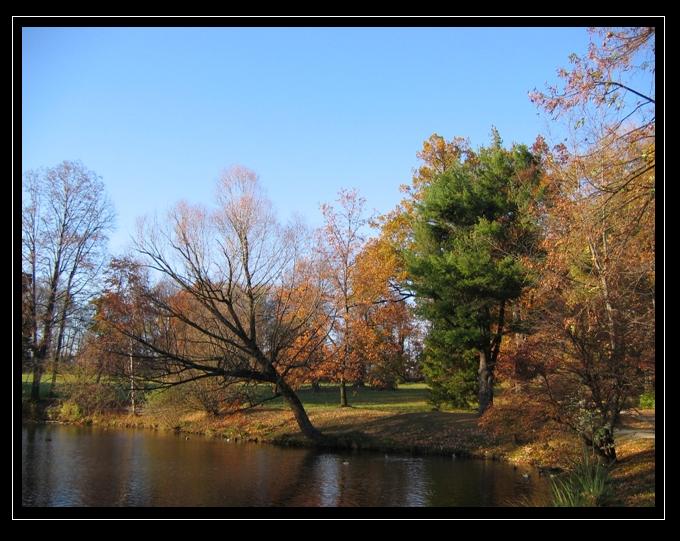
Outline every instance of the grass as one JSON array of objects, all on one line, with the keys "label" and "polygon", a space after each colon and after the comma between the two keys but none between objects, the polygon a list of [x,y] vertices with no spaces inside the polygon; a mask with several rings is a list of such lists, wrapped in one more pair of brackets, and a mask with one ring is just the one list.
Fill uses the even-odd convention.
[{"label": "grass", "polygon": [[[77,383],[78,379],[75,375],[67,373],[58,373],[56,377],[54,391],[56,399],[62,397],[68,393],[70,386]],[[33,379],[33,373],[22,373],[22,398],[27,398],[30,396]],[[52,377],[51,373],[44,373],[40,383],[40,398],[47,398],[50,389]],[[114,381],[114,379],[105,377],[100,378],[102,383]],[[94,377],[90,382],[94,384]]]},{"label": "grass", "polygon": [[655,506],[655,439],[638,439],[623,441],[617,445],[618,462],[611,471],[612,484],[614,495],[611,505],[620,506]]},{"label": "grass", "polygon": [[[356,409],[387,411],[398,413],[431,411],[432,407],[429,401],[430,391],[428,386],[423,383],[409,383],[400,385],[397,390],[378,390],[365,387],[355,388],[351,386],[346,387],[349,406]],[[340,391],[338,385],[322,385],[318,391],[314,391],[310,386],[306,386],[299,390],[298,395],[308,411],[338,408],[340,401]],[[280,409],[288,408],[281,397],[268,403],[268,407]]]},{"label": "grass", "polygon": [[[56,379],[56,384],[59,384],[73,382],[74,378],[72,375],[68,374],[58,373]],[[22,383],[26,383],[30,385],[33,380],[33,373],[22,373]],[[51,382],[51,373],[45,373],[42,377],[41,384],[45,382]]]},{"label": "grass", "polygon": [[580,460],[576,462],[571,470],[565,477],[552,480],[553,505],[557,507],[600,507],[608,504],[612,495],[612,489],[609,468],[590,456],[589,452],[584,452]]},{"label": "grass", "polygon": [[[399,385],[396,390],[379,390],[367,387],[355,387],[349,384],[346,389],[349,406],[355,409],[387,411],[395,413],[420,412],[432,411],[429,386],[424,383],[407,383]],[[340,402],[340,391],[338,385],[330,384],[322,384],[318,391],[314,391],[310,385],[303,386],[297,393],[307,410],[328,409],[334,409],[338,407]],[[57,374],[55,393],[58,398],[62,394],[66,387],[74,383],[74,377],[68,374]],[[22,374],[22,397],[26,398],[31,395],[32,373]],[[288,408],[283,398],[279,398],[266,402],[265,408],[287,410]],[[41,383],[41,397],[47,397],[51,382],[51,374],[44,374]],[[264,398],[270,394],[270,386],[261,386],[255,395],[260,398]],[[159,391],[149,393],[147,397],[151,402]],[[467,411],[462,409],[442,408],[443,411]]]},{"label": "grass", "polygon": [[[22,374],[22,399],[30,397],[33,378],[32,372],[28,374]],[[40,394],[41,398],[47,398],[51,385],[51,374],[44,374],[40,383]],[[71,377],[57,373],[57,377],[55,383],[55,395],[59,396],[60,388],[71,383]]]},{"label": "grass", "polygon": [[[313,424],[326,434],[346,441],[348,445],[366,449],[388,449],[424,453],[458,452],[472,454],[471,449],[479,447],[482,439],[476,423],[477,415],[471,411],[432,411],[429,386],[422,383],[401,384],[396,390],[378,390],[365,387],[347,387],[347,396],[350,407],[339,408],[340,394],[338,385],[322,385],[317,392],[308,385],[299,390],[298,394]],[[157,391],[149,394],[142,414],[134,417],[130,415],[110,415],[94,417],[93,422],[97,424],[176,430],[238,440],[279,442],[289,445],[304,445],[308,443],[301,434],[291,411],[282,398],[269,401],[255,408],[230,415],[213,416],[201,411],[178,405],[172,395],[166,395],[164,391]],[[259,398],[264,398],[272,389],[268,386],[261,386]]]}]

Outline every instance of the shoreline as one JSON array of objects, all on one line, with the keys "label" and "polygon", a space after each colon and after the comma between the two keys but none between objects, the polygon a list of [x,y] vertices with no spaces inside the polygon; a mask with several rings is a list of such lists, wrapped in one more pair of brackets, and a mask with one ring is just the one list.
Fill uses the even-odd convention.
[{"label": "shoreline", "polygon": [[[220,416],[210,416],[204,412],[192,410],[177,411],[173,409],[158,410],[146,409],[134,417],[127,412],[96,414],[89,416],[68,417],[69,411],[57,400],[22,407],[22,423],[75,425],[117,429],[139,429],[171,432],[239,443],[263,443],[283,447],[315,448],[341,452],[370,452],[393,453],[414,456],[439,456],[502,462],[517,468],[538,472],[539,476],[557,475],[570,469],[582,453],[582,445],[575,436],[563,430],[544,434],[527,434],[522,442],[513,437],[493,434],[479,423],[477,414],[469,412],[414,411],[360,408],[309,408],[310,419],[329,439],[321,444],[307,439],[299,431],[292,412],[285,409],[261,408]],[[613,506],[655,506],[655,438],[631,438],[631,429],[623,427],[617,445],[619,459],[610,472],[616,496]],[[632,417],[627,426],[640,429]]]},{"label": "shoreline", "polygon": [[[499,442],[483,444],[483,430],[476,426],[477,414],[463,414],[468,422],[461,432],[467,436],[458,445],[451,445],[436,439],[429,444],[400,441],[393,438],[400,434],[387,432],[379,437],[358,430],[350,423],[329,431],[320,427],[327,439],[325,442],[313,442],[296,430],[279,430],[273,425],[263,425],[256,420],[245,423],[247,430],[243,431],[243,418],[257,417],[261,411],[254,410],[250,412],[224,416],[214,419],[196,412],[190,414],[180,423],[173,426],[163,422],[156,416],[150,416],[143,413],[133,417],[130,413],[114,413],[98,414],[78,419],[67,419],[55,414],[48,405],[42,410],[48,414],[40,418],[32,417],[21,418],[23,423],[46,424],[58,424],[123,429],[142,429],[200,436],[210,439],[223,439],[229,442],[263,443],[283,447],[315,448],[336,451],[388,452],[414,456],[439,456],[505,462],[517,467],[535,468],[540,471],[559,472],[564,471],[564,466],[552,461],[536,461],[534,457],[523,454],[514,455],[500,449]],[[416,414],[384,412],[374,411],[377,420],[397,418]],[[424,416],[453,416],[458,414],[438,412],[419,413]],[[277,416],[284,416],[290,412],[277,410]],[[233,419],[238,420],[232,427],[224,428]],[[362,411],[351,408],[339,411],[347,412]],[[429,428],[424,424],[424,433]]]}]

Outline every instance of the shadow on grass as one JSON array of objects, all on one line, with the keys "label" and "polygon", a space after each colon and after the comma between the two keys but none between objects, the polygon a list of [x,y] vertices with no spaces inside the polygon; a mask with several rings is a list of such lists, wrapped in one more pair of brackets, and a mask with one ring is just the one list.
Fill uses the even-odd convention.
[{"label": "shadow on grass", "polygon": [[[382,408],[410,410],[416,408],[422,409],[428,407],[430,396],[430,389],[424,386],[406,385],[394,390],[379,390],[367,387],[347,387],[347,394],[349,405],[354,407],[378,409]],[[339,406],[340,398],[339,385],[324,385],[317,391],[307,388],[300,389],[298,394],[305,407],[318,407],[331,408]]]},{"label": "shadow on grass", "polygon": [[[317,446],[341,449],[396,451],[421,454],[467,454],[467,450],[479,439],[476,422],[477,414],[470,413],[415,412],[417,413],[404,413],[368,419],[344,419],[340,421],[325,423],[319,427],[324,433],[325,439]],[[286,445],[310,445],[299,432],[284,434],[275,439],[275,443]]]},{"label": "shadow on grass", "polygon": [[[617,506],[634,506],[638,505],[649,506],[655,505],[655,451],[653,446],[627,455],[615,465],[612,475],[612,485],[615,495],[610,505]],[[650,494],[641,500],[637,499],[645,493]]]}]

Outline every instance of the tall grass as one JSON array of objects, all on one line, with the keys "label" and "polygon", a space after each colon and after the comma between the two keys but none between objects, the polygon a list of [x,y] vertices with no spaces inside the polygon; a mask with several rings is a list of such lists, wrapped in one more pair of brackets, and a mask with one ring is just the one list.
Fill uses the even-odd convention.
[{"label": "tall grass", "polygon": [[582,458],[574,464],[573,468],[565,477],[554,479],[552,483],[552,489],[553,507],[597,507],[605,505],[612,496],[609,468],[591,456],[588,452],[584,452]]}]

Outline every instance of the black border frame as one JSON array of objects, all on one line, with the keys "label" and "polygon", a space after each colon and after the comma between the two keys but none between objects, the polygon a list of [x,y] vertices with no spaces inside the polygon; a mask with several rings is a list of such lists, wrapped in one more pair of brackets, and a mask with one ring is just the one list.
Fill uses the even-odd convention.
[{"label": "black border frame", "polygon": [[[664,84],[665,16],[624,17],[620,16],[534,17],[523,16],[459,17],[376,17],[226,16],[205,17],[167,16],[132,17],[16,16],[12,18],[13,70],[12,99],[13,141],[12,170],[13,289],[13,441],[13,483],[12,518],[21,519],[246,519],[429,519],[661,519],[665,518],[664,435],[664,405],[657,409],[656,424],[662,428],[656,435],[656,506],[628,508],[448,508],[435,507],[425,508],[282,508],[268,507],[192,508],[109,507],[91,508],[23,507],[21,501],[21,363],[16,362],[21,350],[20,315],[21,297],[21,209],[22,154],[22,27],[333,27],[566,27],[613,26],[617,23],[624,23],[630,26],[655,25],[657,36],[657,100],[657,119],[660,123],[661,143],[658,147],[660,169],[665,188],[664,151]],[[660,286],[656,314],[662,316],[662,325],[657,327],[656,340],[662,355],[656,377],[658,404],[664,404],[665,350],[664,287],[664,234],[663,187],[659,192],[662,204],[657,206],[657,238],[662,247],[660,269]]]}]

